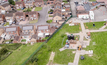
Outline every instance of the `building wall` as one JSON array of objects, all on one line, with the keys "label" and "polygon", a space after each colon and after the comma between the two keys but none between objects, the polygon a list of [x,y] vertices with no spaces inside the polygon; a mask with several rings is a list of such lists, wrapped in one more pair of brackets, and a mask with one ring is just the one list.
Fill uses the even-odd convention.
[{"label": "building wall", "polygon": [[78,18],[88,18],[89,20],[89,15],[87,14],[78,14],[78,16],[77,14]]}]

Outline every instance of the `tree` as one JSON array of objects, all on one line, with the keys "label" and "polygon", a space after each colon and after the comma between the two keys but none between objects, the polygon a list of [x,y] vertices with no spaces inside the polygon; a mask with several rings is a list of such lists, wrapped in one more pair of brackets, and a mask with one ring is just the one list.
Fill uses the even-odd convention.
[{"label": "tree", "polygon": [[14,5],[15,5],[15,2],[12,0],[8,0],[9,4]]},{"label": "tree", "polygon": [[7,49],[3,47],[0,51],[0,55],[2,55],[6,53],[7,52],[9,51]]}]

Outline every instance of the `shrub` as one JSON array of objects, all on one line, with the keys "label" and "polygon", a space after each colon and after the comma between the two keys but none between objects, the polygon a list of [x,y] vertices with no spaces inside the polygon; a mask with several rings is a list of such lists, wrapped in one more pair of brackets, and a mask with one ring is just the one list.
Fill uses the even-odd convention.
[{"label": "shrub", "polygon": [[49,23],[52,23],[53,20],[48,20],[45,22]]},{"label": "shrub", "polygon": [[8,50],[7,49],[3,47],[0,51],[0,55],[2,55],[8,52]]},{"label": "shrub", "polygon": [[63,34],[61,36],[62,38],[67,35]]}]

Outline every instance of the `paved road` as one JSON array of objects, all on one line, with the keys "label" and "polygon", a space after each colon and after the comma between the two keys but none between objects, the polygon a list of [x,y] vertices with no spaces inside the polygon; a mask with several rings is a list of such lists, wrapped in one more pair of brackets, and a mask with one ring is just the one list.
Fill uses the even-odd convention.
[{"label": "paved road", "polygon": [[48,16],[48,14],[49,6],[44,6],[46,7],[42,7],[44,8],[40,11],[38,11],[40,15],[39,19],[37,23],[34,25],[47,25],[46,20],[47,22]]}]

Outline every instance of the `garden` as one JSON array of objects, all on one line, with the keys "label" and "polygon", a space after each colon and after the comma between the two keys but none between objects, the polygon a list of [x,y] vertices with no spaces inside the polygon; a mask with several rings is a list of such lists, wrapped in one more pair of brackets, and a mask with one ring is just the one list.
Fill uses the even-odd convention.
[{"label": "garden", "polygon": [[106,52],[107,46],[107,39],[106,41],[107,36],[107,32],[93,32],[95,33],[91,33],[91,40],[90,45],[85,48],[85,50],[93,50],[93,56],[91,57],[87,55],[84,55],[85,59],[83,60],[79,60],[79,65],[106,65],[107,64],[106,60],[107,62],[107,50]]},{"label": "garden", "polygon": [[[57,32],[47,43],[47,44],[44,45],[31,59],[31,61],[30,59],[28,63],[27,61],[27,65],[37,64],[38,65],[45,65],[49,62],[49,58],[52,51],[56,53],[55,54],[54,61],[53,62],[57,64],[68,64],[69,62],[73,62],[74,58],[74,55],[76,55],[71,52],[74,50],[65,50],[61,52],[58,50],[61,48],[66,44],[63,44],[62,45],[62,41],[64,37],[67,38],[66,33],[65,35],[66,32],[71,33],[77,33],[81,31],[79,28],[79,25],[74,26],[70,26],[67,24],[65,24],[62,28],[62,29]],[[66,42],[66,38],[64,41],[64,43]],[[32,60],[32,59],[37,59],[33,61]]]}]

